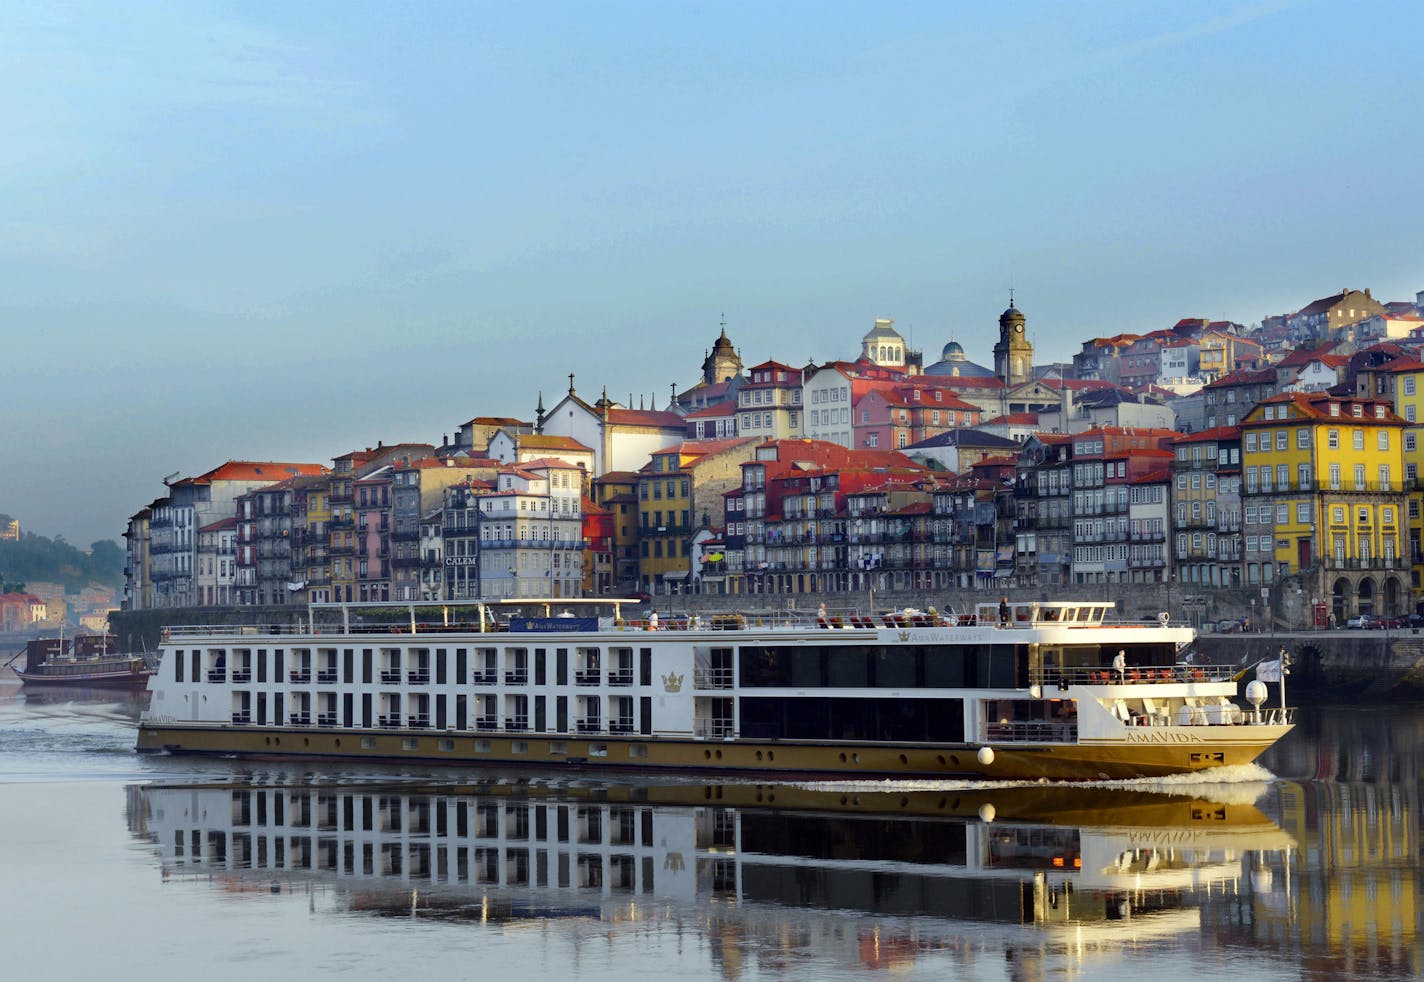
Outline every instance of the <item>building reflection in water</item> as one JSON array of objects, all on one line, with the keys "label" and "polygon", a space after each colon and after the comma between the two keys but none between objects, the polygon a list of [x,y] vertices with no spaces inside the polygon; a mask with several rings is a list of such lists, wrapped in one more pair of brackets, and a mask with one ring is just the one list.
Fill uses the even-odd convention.
[{"label": "building reflection in water", "polygon": [[1299,845],[1289,868],[1276,863],[1258,872],[1257,879],[1291,877],[1288,905],[1259,903],[1246,913],[1214,907],[1210,911],[1221,940],[1240,939],[1258,949],[1297,954],[1306,973],[1354,978],[1418,978],[1424,975],[1424,949],[1420,902],[1420,753],[1424,746],[1424,712],[1408,706],[1303,714],[1304,725],[1262,762],[1274,772],[1290,779],[1273,785],[1273,800],[1266,807]]},{"label": "building reflection in water", "polygon": [[339,909],[389,916],[462,920],[506,926],[589,923],[635,931],[671,928],[702,935],[720,972],[729,977],[819,961],[872,968],[912,964],[931,957],[962,963],[1009,957],[1019,978],[1047,973],[1046,961],[1083,963],[1128,944],[1200,933],[1206,903],[1280,911],[1290,924],[1291,884],[1285,873],[1293,862],[1294,838],[1252,804],[1265,786],[1251,785],[1224,801],[1130,791],[1035,786],[991,790],[842,792],[747,785],[561,788],[495,783],[459,786],[272,786],[248,785],[131,787],[131,830],[156,844],[164,876],[201,875],[233,891],[279,892],[300,889],[328,895]]}]

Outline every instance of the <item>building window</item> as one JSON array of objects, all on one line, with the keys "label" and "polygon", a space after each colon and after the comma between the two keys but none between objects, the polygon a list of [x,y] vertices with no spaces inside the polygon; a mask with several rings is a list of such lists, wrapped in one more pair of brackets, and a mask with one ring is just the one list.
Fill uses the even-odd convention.
[{"label": "building window", "polygon": [[[1332,428],[1327,431],[1327,447],[1330,449],[1339,449],[1339,430]],[[1332,404],[1332,409],[1338,409],[1338,405]]]}]

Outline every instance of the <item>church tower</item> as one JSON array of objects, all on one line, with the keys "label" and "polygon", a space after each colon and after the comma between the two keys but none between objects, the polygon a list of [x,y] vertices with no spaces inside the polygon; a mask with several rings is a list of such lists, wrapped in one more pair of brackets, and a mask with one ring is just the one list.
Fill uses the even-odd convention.
[{"label": "church tower", "polygon": [[1031,380],[1033,365],[1033,348],[1025,333],[1025,317],[1014,305],[1011,292],[1010,305],[999,318],[999,339],[993,349],[995,374],[1011,387]]},{"label": "church tower", "polygon": [[720,336],[715,342],[711,351],[706,357],[702,366],[702,380],[705,385],[712,385],[727,381],[741,374],[743,370],[743,362],[726,335],[724,319]]}]

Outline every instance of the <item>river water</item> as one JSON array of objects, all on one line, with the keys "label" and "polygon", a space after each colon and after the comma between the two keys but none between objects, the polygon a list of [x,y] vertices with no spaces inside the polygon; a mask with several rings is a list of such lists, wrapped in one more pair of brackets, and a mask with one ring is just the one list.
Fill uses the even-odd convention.
[{"label": "river water", "polygon": [[624,979],[634,976],[710,979],[913,977],[997,980],[1083,978],[1403,979],[1424,976],[1420,895],[1420,753],[1424,746],[1424,707],[1307,708],[1298,729],[1259,763],[1211,781],[1130,782],[1094,787],[909,782],[786,786],[640,780],[605,783],[577,773],[378,769],[134,755],[138,699],[101,692],[28,691],[0,682],[0,942],[7,979],[262,980],[340,976],[351,979]]}]

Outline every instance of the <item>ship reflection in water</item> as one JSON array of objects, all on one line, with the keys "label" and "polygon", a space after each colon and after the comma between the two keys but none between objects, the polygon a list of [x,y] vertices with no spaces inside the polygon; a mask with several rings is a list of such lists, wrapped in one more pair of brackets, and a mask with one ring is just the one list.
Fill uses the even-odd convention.
[{"label": "ship reflection in water", "polygon": [[1293,839],[1253,804],[1264,785],[1221,786],[1222,800],[1136,791],[1036,786],[947,790],[833,790],[747,785],[548,787],[516,782],[450,786],[403,785],[285,786],[251,784],[131,787],[131,830],[156,844],[165,876],[200,875],[231,891],[323,894],[337,910],[515,926],[571,918],[618,924],[675,923],[680,931],[701,931],[724,974],[751,956],[764,968],[786,958],[872,966],[907,964],[929,956],[969,957],[988,943],[1023,956],[1056,952],[1091,961],[1101,949],[1201,932],[1203,904],[1223,899],[1267,911],[1287,908]]}]

